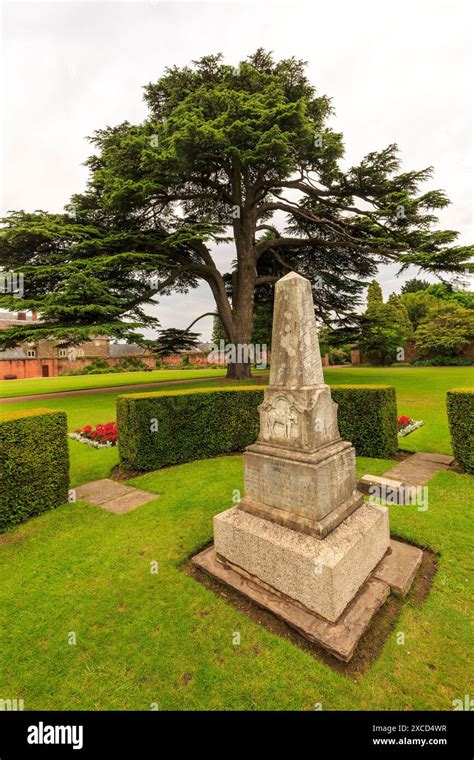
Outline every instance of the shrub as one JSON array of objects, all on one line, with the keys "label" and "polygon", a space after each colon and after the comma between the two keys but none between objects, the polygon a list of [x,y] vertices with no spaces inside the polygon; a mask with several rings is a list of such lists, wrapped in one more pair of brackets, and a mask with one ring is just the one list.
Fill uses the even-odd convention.
[{"label": "shrub", "polygon": [[58,506],[68,501],[69,477],[69,462],[66,412],[38,408],[26,411],[8,412],[0,412],[0,532],[33,516]]},{"label": "shrub", "polygon": [[474,388],[465,387],[467,388],[455,388],[448,391],[447,396],[447,410],[453,450],[456,459],[462,469],[469,473],[474,473]]},{"label": "shrub", "polygon": [[418,327],[415,334],[416,348],[422,358],[429,358],[432,353],[445,357],[454,357],[459,355],[463,350],[474,338],[474,311],[469,309],[458,306],[454,303],[440,301],[436,307],[429,310],[425,320]]},{"label": "shrub", "polygon": [[115,368],[116,371],[121,372],[145,371],[148,368],[146,363],[142,360],[135,356],[127,356],[120,359]]},{"label": "shrub", "polygon": [[91,363],[85,366],[82,371],[82,374],[101,374],[108,373],[116,371],[115,368],[110,367],[106,361],[102,359],[93,359]]},{"label": "shrub", "polygon": [[206,388],[192,391],[185,390],[122,395],[117,398],[117,418],[121,464],[126,468],[140,470],[152,470],[167,466],[241,450],[256,440],[259,427],[257,407],[263,399],[262,388],[248,386],[243,388],[215,390]]},{"label": "shrub", "polygon": [[350,348],[348,352],[346,347],[342,346],[340,347],[335,347],[330,349],[329,356],[329,363],[332,365],[340,365],[350,361]]},{"label": "shrub", "polygon": [[[263,401],[263,389],[254,385],[239,388],[166,391],[118,396],[117,402],[117,417],[121,465],[128,469],[148,470],[241,450],[255,441],[259,431],[258,405]],[[333,399],[339,404],[338,417],[341,436],[353,443],[359,455],[383,458],[392,455],[397,449],[397,432],[395,390],[388,386],[337,386],[331,389]]]},{"label": "shrub", "polygon": [[349,441],[354,445],[357,455],[378,458],[388,458],[398,451],[396,395],[394,387],[385,385],[339,385],[331,387],[331,394],[334,401],[339,405],[338,412],[338,420],[339,428],[342,438]]},{"label": "shrub", "polygon": [[435,357],[430,359],[418,359],[412,362],[412,366],[423,366],[427,367],[432,366],[474,366],[474,359],[461,357]]}]

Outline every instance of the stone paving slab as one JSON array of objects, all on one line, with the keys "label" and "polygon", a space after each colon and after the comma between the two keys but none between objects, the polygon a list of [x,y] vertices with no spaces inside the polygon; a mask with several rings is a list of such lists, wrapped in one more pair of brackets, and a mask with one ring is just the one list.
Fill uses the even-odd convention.
[{"label": "stone paving slab", "polygon": [[329,651],[337,658],[347,662],[351,659],[359,641],[375,615],[390,594],[390,586],[381,580],[369,578],[335,624],[311,612],[299,604],[279,594],[275,590],[241,570],[217,560],[214,547],[210,547],[193,558],[192,562],[209,575],[225,584],[272,613],[296,630],[307,639]]},{"label": "stone paving slab", "polygon": [[371,486],[376,486],[383,487],[387,489],[398,489],[406,484],[401,481],[394,479],[387,478],[383,476],[375,476],[368,474],[366,474],[358,480],[357,487],[359,492],[369,495]]},{"label": "stone paving slab", "polygon": [[122,483],[109,479],[102,479],[79,486],[76,490],[76,498],[88,500],[91,503],[98,505],[109,500],[130,492],[132,487]]},{"label": "stone paving slab", "polygon": [[423,556],[422,550],[417,547],[398,541],[392,539],[390,543],[390,550],[385,556],[373,572],[373,577],[386,583],[390,586],[393,592],[404,597],[411,586],[417,571],[421,564]]},{"label": "stone paving slab", "polygon": [[94,505],[116,514],[123,514],[151,501],[158,498],[158,494],[149,492],[109,479],[101,479],[78,487],[76,490],[76,498],[85,500]]},{"label": "stone paving slab", "polygon": [[158,494],[143,491],[139,489],[133,489],[133,492],[125,494],[116,498],[107,501],[98,505],[102,508],[116,514],[123,514],[158,498]]},{"label": "stone paving slab", "polygon": [[419,460],[423,460],[431,462],[440,464],[444,464],[448,466],[454,462],[454,457],[449,455],[420,452],[418,452],[413,455],[412,459]]},{"label": "stone paving slab", "polygon": [[443,455],[430,454],[419,452],[398,463],[384,473],[384,477],[398,480],[410,485],[425,485],[436,474],[441,471],[448,469],[454,458]]}]

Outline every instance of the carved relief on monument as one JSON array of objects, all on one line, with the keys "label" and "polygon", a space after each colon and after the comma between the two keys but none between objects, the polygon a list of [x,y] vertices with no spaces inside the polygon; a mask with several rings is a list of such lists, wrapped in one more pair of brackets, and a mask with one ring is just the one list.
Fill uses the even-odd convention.
[{"label": "carved relief on monument", "polygon": [[285,397],[281,396],[264,401],[260,408],[261,418],[262,423],[261,428],[264,440],[277,439],[289,441],[299,437],[299,411],[293,406],[289,402]]}]

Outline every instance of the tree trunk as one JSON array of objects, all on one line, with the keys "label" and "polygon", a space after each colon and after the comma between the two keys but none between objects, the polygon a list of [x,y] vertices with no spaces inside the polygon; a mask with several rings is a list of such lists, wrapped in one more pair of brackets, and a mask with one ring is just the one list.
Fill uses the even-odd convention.
[{"label": "tree trunk", "polygon": [[227,366],[227,373],[226,378],[234,380],[243,380],[252,378],[251,371],[251,363],[235,363],[229,363]]},{"label": "tree trunk", "polygon": [[228,362],[227,378],[235,380],[251,379],[251,366],[253,355],[251,344],[253,329],[254,296],[257,277],[255,251],[256,217],[256,211],[248,207],[242,200],[242,191],[240,167],[237,161],[234,166],[233,185],[233,198],[235,207],[239,206],[240,212],[239,217],[234,219],[233,226],[237,257],[237,267],[233,275],[232,312],[232,335],[229,336],[233,349],[232,361]]}]

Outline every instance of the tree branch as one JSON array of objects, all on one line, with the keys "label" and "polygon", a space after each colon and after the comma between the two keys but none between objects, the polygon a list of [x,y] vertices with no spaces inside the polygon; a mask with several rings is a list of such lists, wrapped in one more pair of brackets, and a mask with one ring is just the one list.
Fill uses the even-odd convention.
[{"label": "tree branch", "polygon": [[190,324],[187,328],[185,328],[184,332],[188,332],[194,324],[201,320],[203,318],[207,316],[212,316],[214,317],[219,315],[215,312],[208,312],[201,315],[194,320]]}]

